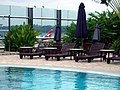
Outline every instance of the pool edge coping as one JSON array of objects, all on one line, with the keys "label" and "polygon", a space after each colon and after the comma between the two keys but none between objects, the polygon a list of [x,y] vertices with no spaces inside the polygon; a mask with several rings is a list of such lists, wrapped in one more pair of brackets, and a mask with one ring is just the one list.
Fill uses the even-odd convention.
[{"label": "pool edge coping", "polygon": [[13,67],[26,68],[32,68],[43,69],[56,70],[66,71],[77,72],[89,73],[94,74],[100,74],[104,75],[115,76],[120,77],[120,73],[110,72],[101,71],[95,70],[89,70],[83,69],[79,70],[81,69],[71,68],[58,67],[46,66],[30,66],[26,65],[28,66],[22,65],[13,65],[9,64],[11,65],[0,65],[0,67],[4,67],[2,66],[7,67]]}]

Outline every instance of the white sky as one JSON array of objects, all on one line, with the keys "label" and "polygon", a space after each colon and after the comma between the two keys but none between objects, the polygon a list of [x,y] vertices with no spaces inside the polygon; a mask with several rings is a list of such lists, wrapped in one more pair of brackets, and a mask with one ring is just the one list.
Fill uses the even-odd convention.
[{"label": "white sky", "polygon": [[42,8],[40,7],[44,6],[44,8],[60,9],[65,10],[73,10],[77,11],[80,3],[83,2],[85,5],[85,10],[88,12],[92,12],[99,11],[97,12],[106,11],[108,8],[110,11],[110,8],[109,8],[105,5],[93,2],[92,0],[0,0],[0,4],[3,5],[1,4],[8,5],[14,5],[21,6],[32,7],[34,6]]}]

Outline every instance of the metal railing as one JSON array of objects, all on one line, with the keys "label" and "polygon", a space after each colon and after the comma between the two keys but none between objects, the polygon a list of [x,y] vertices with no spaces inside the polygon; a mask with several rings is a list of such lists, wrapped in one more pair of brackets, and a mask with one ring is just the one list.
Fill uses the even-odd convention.
[{"label": "metal railing", "polygon": [[[5,18],[8,19],[8,34],[10,32],[11,23],[10,21],[12,18],[16,18],[16,19],[25,19],[28,20],[29,19],[29,17],[25,17],[25,16],[10,16],[8,15],[8,16],[7,15],[0,15],[0,18]],[[51,18],[51,17],[33,17],[33,21],[34,19],[38,19],[38,20],[56,20],[57,21],[57,18]],[[64,19],[61,19],[61,21],[76,21],[76,19],[68,19],[67,18],[66,19],[64,18]],[[0,49],[4,49],[5,47],[4,44],[1,44],[1,46]],[[10,51],[10,39],[9,39],[9,51]],[[4,38],[0,38],[0,40],[3,40]],[[10,38],[10,37],[9,38]]]}]

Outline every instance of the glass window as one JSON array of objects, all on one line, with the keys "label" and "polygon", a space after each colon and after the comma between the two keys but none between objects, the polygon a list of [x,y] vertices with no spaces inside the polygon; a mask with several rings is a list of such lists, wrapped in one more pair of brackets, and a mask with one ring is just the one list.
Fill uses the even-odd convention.
[{"label": "glass window", "polygon": [[[2,39],[3,39],[5,34],[8,33],[9,29],[8,31],[8,19],[6,18],[0,18],[0,39]],[[1,40],[0,41],[1,43]]]},{"label": "glass window", "polygon": [[0,15],[9,15],[9,6],[7,5],[0,5]]},{"label": "glass window", "polygon": [[15,18],[11,18],[11,22],[10,20],[11,24],[11,26],[14,25],[23,25],[24,21],[27,25],[27,19]]},{"label": "glass window", "polygon": [[41,19],[34,19],[34,21],[32,22],[34,22],[33,26],[36,30],[41,32],[46,33],[51,29],[55,30],[56,20],[42,20],[41,22]]},{"label": "glass window", "polygon": [[43,8],[45,7],[41,8],[34,8],[33,11],[33,17],[47,17],[56,18],[56,10],[54,9]]},{"label": "glass window", "polygon": [[10,10],[11,14],[11,16],[23,16],[27,17],[27,8],[22,6],[23,7],[17,6],[12,6],[8,7],[11,8],[11,12]]},{"label": "glass window", "polygon": [[67,30],[67,26],[70,26],[72,22],[76,23],[78,21],[64,21],[66,20],[63,21],[62,19],[61,23],[61,27],[62,35],[64,35],[64,34]]},{"label": "glass window", "polygon": [[68,10],[62,10],[62,13],[61,18],[64,19],[77,19],[77,12],[76,11]]},{"label": "glass window", "polygon": [[41,17],[41,9],[39,8],[33,8],[33,17]]},{"label": "glass window", "polygon": [[77,12],[75,11],[70,11],[69,9],[68,14],[68,18],[73,19],[77,19]]},{"label": "glass window", "polygon": [[61,13],[62,13],[61,18],[64,19],[62,18],[67,18],[68,16],[67,10],[62,10]]}]

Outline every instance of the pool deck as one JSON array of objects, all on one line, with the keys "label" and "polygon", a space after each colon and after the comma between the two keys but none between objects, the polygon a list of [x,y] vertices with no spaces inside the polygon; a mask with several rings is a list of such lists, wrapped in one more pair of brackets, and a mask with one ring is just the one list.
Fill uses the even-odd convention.
[{"label": "pool deck", "polygon": [[47,62],[44,57],[45,56],[40,57],[40,58],[36,56],[36,57],[33,58],[35,59],[29,59],[29,57],[26,57],[22,59],[19,58],[19,55],[13,55],[15,54],[10,55],[6,54],[8,55],[0,55],[0,65],[13,66],[23,66],[30,67],[28,66],[37,67],[44,67],[59,68],[74,69],[86,71],[92,71],[106,73],[111,73],[115,74],[120,75],[120,62],[116,62],[109,64],[108,65],[105,61],[103,62],[99,62],[101,61],[97,59],[92,61],[93,62],[89,63],[87,61],[83,61],[75,62],[74,60],[70,60],[69,57],[65,59],[61,59],[61,61],[56,61],[56,59],[49,59]]}]

